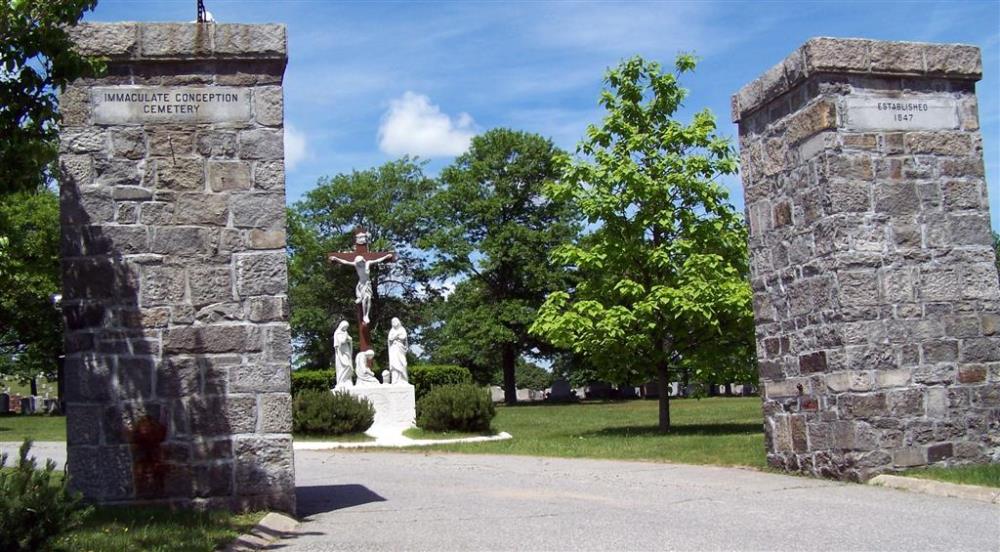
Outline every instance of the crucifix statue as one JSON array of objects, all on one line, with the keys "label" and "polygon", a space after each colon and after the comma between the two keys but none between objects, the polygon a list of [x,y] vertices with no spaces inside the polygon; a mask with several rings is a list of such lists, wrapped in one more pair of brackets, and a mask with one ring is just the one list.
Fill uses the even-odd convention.
[{"label": "crucifix statue", "polygon": [[356,269],[358,276],[358,282],[356,286],[356,299],[360,341],[359,350],[363,352],[371,349],[371,342],[369,330],[371,304],[373,292],[369,274],[373,265],[394,260],[394,253],[370,252],[368,248],[369,235],[363,228],[359,227],[354,230],[354,238],[355,250],[350,252],[332,252],[327,255],[330,261],[352,266]]}]

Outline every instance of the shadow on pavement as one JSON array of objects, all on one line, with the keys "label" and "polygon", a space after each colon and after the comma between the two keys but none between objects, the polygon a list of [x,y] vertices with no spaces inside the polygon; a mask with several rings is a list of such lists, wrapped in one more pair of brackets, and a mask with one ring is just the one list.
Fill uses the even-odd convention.
[{"label": "shadow on pavement", "polygon": [[365,486],[354,484],[346,485],[326,485],[303,487],[296,487],[297,507],[297,515],[300,519],[309,516],[357,506],[373,502],[385,502],[385,498],[373,492]]}]

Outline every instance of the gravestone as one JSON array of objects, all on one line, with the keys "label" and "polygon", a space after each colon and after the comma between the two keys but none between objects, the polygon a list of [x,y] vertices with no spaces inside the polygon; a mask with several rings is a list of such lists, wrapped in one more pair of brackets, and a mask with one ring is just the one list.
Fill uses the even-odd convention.
[{"label": "gravestone", "polygon": [[6,393],[0,393],[0,414],[8,414],[11,410],[11,405],[10,395]]},{"label": "gravestone", "polygon": [[733,120],[739,123],[743,181],[750,232],[751,271],[768,464],[788,470],[846,479],[864,479],[876,473],[929,464],[1000,461],[1000,299],[997,270],[994,265],[975,85],[983,73],[978,47],[816,37],[733,96]]},{"label": "gravestone", "polygon": [[20,410],[22,414],[35,414],[38,409],[38,397],[34,396],[27,396],[22,398],[21,399],[21,406]]},{"label": "gravestone", "polygon": [[106,76],[76,80],[60,97],[63,122],[60,135],[62,252],[68,466],[73,486],[91,500],[104,503],[149,502],[180,506],[268,509],[295,512],[291,428],[290,335],[287,321],[282,77],[286,63],[286,35],[282,25],[116,23],[81,25],[70,30],[80,53],[108,58]]},{"label": "gravestone", "polygon": [[548,396],[548,400],[555,401],[568,401],[575,400],[576,396],[572,392],[569,381],[563,378],[558,378],[553,381]]}]

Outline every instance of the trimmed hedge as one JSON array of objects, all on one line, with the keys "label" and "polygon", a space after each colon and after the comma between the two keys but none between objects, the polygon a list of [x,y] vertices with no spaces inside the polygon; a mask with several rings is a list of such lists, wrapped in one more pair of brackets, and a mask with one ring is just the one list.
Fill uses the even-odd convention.
[{"label": "trimmed hedge", "polygon": [[473,384],[440,385],[430,391],[417,404],[417,426],[423,429],[433,431],[452,431],[481,432],[488,431],[496,411],[488,391]]},{"label": "trimmed hedge", "polygon": [[307,389],[300,392],[293,400],[293,432],[304,434],[337,435],[364,432],[374,423],[375,408],[368,399],[356,397],[344,391],[332,393],[328,389],[322,391]]},{"label": "trimmed hedge", "polygon": [[412,365],[408,369],[409,382],[415,387],[415,395],[418,402],[433,388],[444,385],[472,383],[472,376],[470,371],[463,367],[455,365],[427,365]]},{"label": "trimmed hedge", "polygon": [[291,372],[291,394],[296,395],[303,390],[312,390],[329,392],[334,386],[334,375],[333,370],[295,370]]}]

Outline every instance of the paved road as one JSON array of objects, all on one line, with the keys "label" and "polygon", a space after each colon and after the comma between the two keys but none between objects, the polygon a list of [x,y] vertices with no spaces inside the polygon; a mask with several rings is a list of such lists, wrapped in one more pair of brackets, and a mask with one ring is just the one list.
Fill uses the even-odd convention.
[{"label": "paved road", "polygon": [[[522,457],[375,452],[296,451],[298,498],[303,534],[272,547],[284,551],[354,550],[785,550],[1000,550],[1000,507],[982,503],[914,494],[888,489],[735,469],[647,463]],[[59,459],[65,456],[62,444],[37,444],[36,452]]]},{"label": "paved road", "polygon": [[724,550],[1000,550],[1000,508],[988,504],[915,494],[880,488],[734,469],[646,463],[501,456],[354,452],[310,453],[296,452],[299,507],[305,535],[281,543],[281,550]]}]

